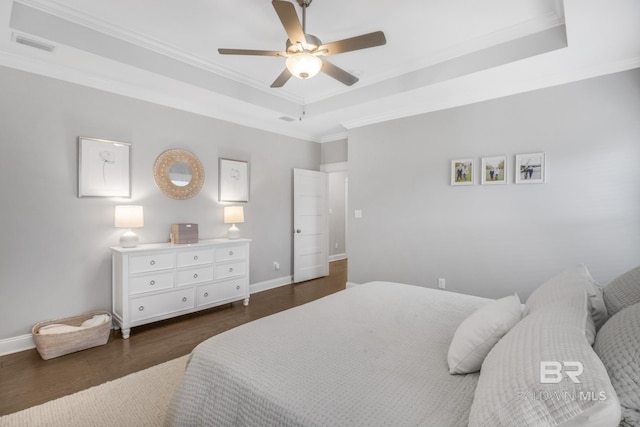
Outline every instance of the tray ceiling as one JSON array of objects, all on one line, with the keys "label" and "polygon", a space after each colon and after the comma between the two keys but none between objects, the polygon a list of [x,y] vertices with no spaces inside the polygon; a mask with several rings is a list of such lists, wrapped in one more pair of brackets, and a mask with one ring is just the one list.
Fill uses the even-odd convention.
[{"label": "tray ceiling", "polygon": [[[189,0],[187,9],[184,2],[149,0],[18,0],[2,2],[0,14],[6,36],[0,42],[0,64],[307,140],[322,142],[345,137],[349,128],[541,88],[640,66],[640,3],[635,0],[489,0],[482,2],[470,0],[407,0],[403,2],[314,0],[307,11],[307,31],[326,43],[382,29],[387,37],[387,45],[330,57],[333,63],[361,78],[350,88],[323,74],[308,80],[291,79],[282,89],[268,87],[284,68],[284,58],[218,55],[218,47],[249,49],[284,50],[286,34],[269,0]],[[14,41],[17,37],[53,47],[51,52]]]}]

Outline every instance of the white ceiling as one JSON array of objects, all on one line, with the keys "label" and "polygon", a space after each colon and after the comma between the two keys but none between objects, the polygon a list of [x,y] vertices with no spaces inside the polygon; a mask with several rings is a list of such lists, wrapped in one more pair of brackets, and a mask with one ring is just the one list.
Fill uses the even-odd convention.
[{"label": "white ceiling", "polygon": [[[347,129],[372,123],[457,106],[633,68],[640,67],[640,0],[627,0],[406,0],[402,2],[367,0],[314,0],[307,11],[307,32],[320,38],[325,43],[378,30],[385,31],[387,45],[333,56],[328,60],[361,78],[350,88],[323,74],[308,80],[290,79],[283,89],[268,87],[284,68],[284,57],[219,56],[217,47],[284,51],[285,32],[269,0],[82,0],[0,0],[0,64],[307,140],[322,142],[346,137]],[[14,42],[16,35],[53,45],[53,52],[46,52]]]}]

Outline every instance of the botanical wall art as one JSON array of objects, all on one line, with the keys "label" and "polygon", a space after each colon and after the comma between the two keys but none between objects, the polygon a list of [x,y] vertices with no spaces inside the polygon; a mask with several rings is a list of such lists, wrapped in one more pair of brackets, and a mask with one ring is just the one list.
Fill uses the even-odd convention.
[{"label": "botanical wall art", "polygon": [[545,153],[541,152],[537,153],[522,154],[516,155],[515,166],[515,180],[516,184],[535,183],[543,183],[545,176]]},{"label": "botanical wall art", "polygon": [[507,156],[494,156],[490,157],[483,157],[481,163],[481,184],[486,185],[503,184],[507,183],[506,177],[507,165]]},{"label": "botanical wall art", "polygon": [[91,196],[104,197],[131,197],[130,174],[130,150],[131,146],[129,143],[103,140],[93,138],[79,137],[78,142],[78,197],[87,197]]},{"label": "botanical wall art", "polygon": [[224,202],[248,202],[249,198],[249,167],[248,162],[244,161],[233,160],[220,158],[219,161],[219,201]]},{"label": "botanical wall art", "polygon": [[451,165],[451,185],[473,185],[475,181],[474,178],[474,169],[473,167],[474,161],[471,157],[466,159],[462,159],[452,160]]}]

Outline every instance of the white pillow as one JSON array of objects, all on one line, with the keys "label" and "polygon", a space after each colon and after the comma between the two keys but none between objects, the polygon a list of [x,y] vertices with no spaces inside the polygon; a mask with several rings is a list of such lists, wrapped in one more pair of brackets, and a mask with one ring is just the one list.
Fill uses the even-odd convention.
[{"label": "white pillow", "polygon": [[449,348],[447,360],[450,374],[465,374],[479,371],[484,359],[496,343],[514,326],[519,322],[522,316],[521,304],[518,295],[514,294],[491,302],[477,310],[465,319],[458,327]]}]

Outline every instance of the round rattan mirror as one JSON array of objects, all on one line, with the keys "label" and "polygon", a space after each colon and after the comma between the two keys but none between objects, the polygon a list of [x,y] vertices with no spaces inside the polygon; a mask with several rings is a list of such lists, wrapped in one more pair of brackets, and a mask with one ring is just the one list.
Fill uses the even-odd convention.
[{"label": "round rattan mirror", "polygon": [[204,183],[204,170],[200,161],[197,156],[188,151],[180,149],[172,149],[164,152],[159,155],[154,165],[154,178],[157,185],[164,194],[173,199],[187,199],[196,195],[200,190]]}]

